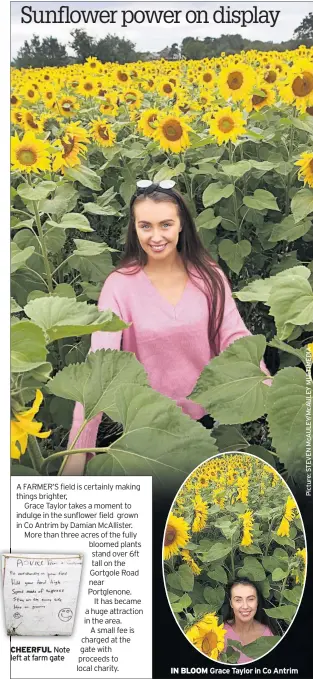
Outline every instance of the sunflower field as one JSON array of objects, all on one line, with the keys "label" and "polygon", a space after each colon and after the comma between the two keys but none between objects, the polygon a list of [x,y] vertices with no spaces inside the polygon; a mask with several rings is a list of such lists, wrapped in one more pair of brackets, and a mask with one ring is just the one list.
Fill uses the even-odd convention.
[{"label": "sunflower field", "polygon": [[[313,268],[313,50],[302,47],[293,52],[250,52],[199,61],[159,61],[125,64],[101,63],[91,56],[85,64],[54,68],[11,70],[12,168],[11,195],[12,420],[12,474],[61,474],[63,455],[76,453],[66,445],[75,401],[80,401],[85,407],[85,427],[94,415],[104,411],[108,423],[120,423],[118,443],[100,442],[96,456],[86,465],[86,475],[153,473],[158,483],[171,483],[175,490],[198,463],[222,450],[249,450],[263,457],[272,452],[288,476],[301,483],[305,472],[306,410],[311,409],[313,312],[312,272]],[[204,405],[219,425],[211,432],[185,416],[175,404],[149,387],[145,373],[131,353],[103,351],[87,356],[92,331],[116,331],[126,326],[109,310],[99,313],[96,303],[103,282],[117,262],[125,239],[129,201],[138,179],[174,179],[194,217],[202,241],[229,276],[240,311],[253,336],[239,340],[206,366],[190,398]],[[266,347],[276,356],[279,366],[270,386],[265,383],[259,364]],[[156,416],[161,424],[162,434],[153,427]]]},{"label": "sunflower field", "polygon": [[251,455],[229,453],[209,460],[198,467],[189,477],[176,496],[164,533],[164,575],[170,606],[184,634],[196,648],[215,660],[236,663],[239,656],[240,643],[232,640],[225,641],[224,617],[227,597],[226,586],[236,577],[247,577],[259,587],[265,601],[265,613],[276,622],[277,634],[271,637],[262,637],[244,647],[244,653],[251,659],[257,658],[271,649],[286,631],[295,614],[302,595],[306,572],[306,550],[303,524],[298,507],[287,485],[273,467]]}]

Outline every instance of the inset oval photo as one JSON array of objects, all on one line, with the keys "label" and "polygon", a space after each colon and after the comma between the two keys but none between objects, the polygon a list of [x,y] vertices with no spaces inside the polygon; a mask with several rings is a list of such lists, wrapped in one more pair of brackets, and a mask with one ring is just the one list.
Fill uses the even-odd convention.
[{"label": "inset oval photo", "polygon": [[189,642],[202,654],[221,663],[239,664],[251,662],[268,653],[284,636],[295,616],[302,597],[306,574],[306,541],[303,523],[298,506],[288,486],[274,468],[255,456],[238,452],[222,454],[208,460],[195,469],[180,489],[172,505],[165,529],[163,545],[164,581],[170,606],[179,626]]}]

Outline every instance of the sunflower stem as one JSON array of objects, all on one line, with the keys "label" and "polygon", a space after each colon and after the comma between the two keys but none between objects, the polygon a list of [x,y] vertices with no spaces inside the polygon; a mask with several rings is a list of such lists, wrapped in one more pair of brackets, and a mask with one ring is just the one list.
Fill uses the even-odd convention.
[{"label": "sunflower stem", "polygon": [[28,443],[27,450],[29,454],[34,470],[41,474],[42,465],[44,461],[39,445],[35,436],[29,435],[28,439]]},{"label": "sunflower stem", "polygon": [[47,280],[47,285],[50,295],[53,291],[53,285],[52,278],[46,245],[44,240],[44,236],[43,232],[37,203],[36,201],[32,201],[35,215],[37,229],[43,256]]},{"label": "sunflower stem", "polygon": [[[291,172],[288,172],[286,184],[285,203],[285,216],[288,216],[290,211],[290,200],[289,195],[291,179],[291,174],[293,170],[289,171]],[[292,155],[293,150],[294,134],[295,130],[294,125],[292,125],[290,135],[288,150],[288,162],[289,162]],[[296,110],[293,111],[293,116],[291,117],[296,117]]]},{"label": "sunflower stem", "polygon": [[[92,448],[69,449],[52,454],[45,458],[41,466],[40,472],[43,473],[50,461],[60,458],[64,456],[69,456],[74,454],[95,452],[93,453],[105,453],[109,451],[109,447],[96,448],[97,447],[90,447]],[[61,467],[57,475],[60,475]]]}]

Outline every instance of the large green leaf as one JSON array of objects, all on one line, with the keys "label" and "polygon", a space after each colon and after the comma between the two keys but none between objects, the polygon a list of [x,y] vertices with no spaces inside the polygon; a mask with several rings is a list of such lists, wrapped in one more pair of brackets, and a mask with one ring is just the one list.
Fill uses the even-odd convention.
[{"label": "large green leaf", "polygon": [[233,243],[230,239],[224,239],[219,242],[218,249],[219,254],[221,258],[225,260],[231,270],[238,274],[242,268],[244,263],[244,259],[251,253],[251,245],[249,241],[243,240],[237,243]]},{"label": "large green leaf", "polygon": [[222,541],[216,541],[208,550],[204,552],[200,558],[206,563],[210,563],[222,559],[229,554],[232,548],[231,542],[224,540]]},{"label": "large green leaf", "polygon": [[198,230],[201,228],[208,229],[212,229],[216,228],[221,221],[222,217],[218,216],[215,217],[213,208],[207,208],[198,215],[195,220],[196,226]]},{"label": "large green leaf", "polygon": [[295,222],[297,223],[301,221],[308,215],[313,211],[313,191],[307,188],[303,188],[296,192],[292,199],[291,204],[291,210],[293,214]]},{"label": "large green leaf", "polygon": [[261,210],[266,209],[275,210],[279,211],[275,196],[270,192],[263,189],[255,189],[253,196],[244,196],[243,201],[244,205],[250,208],[257,210]]},{"label": "large green leaf", "polygon": [[296,586],[291,589],[285,589],[284,592],[284,598],[286,599],[293,604],[298,605],[299,602],[301,598],[302,592],[302,587],[300,586]]},{"label": "large green leaf", "polygon": [[56,228],[63,229],[74,229],[78,230],[82,232],[91,232],[95,231],[91,227],[87,218],[83,214],[70,212],[72,213],[62,215],[61,222],[56,222],[52,220],[48,220],[46,223]]},{"label": "large green leaf", "polygon": [[108,247],[106,243],[101,243],[74,239],[76,248],[69,260],[69,264],[70,268],[79,270],[83,279],[97,283],[99,282],[103,283],[106,278],[113,269],[112,259],[110,253],[112,249]]},{"label": "large green leaf", "polygon": [[221,167],[224,173],[228,176],[239,178],[243,176],[247,172],[251,169],[252,165],[249,160],[242,160],[235,163],[231,163],[227,161],[223,161],[221,164]]},{"label": "large green leaf", "polygon": [[120,216],[121,214],[116,208],[116,207],[109,205],[104,205],[103,207],[97,203],[91,202],[89,202],[84,204],[84,212],[85,212],[98,215],[107,216],[113,215],[116,216]]},{"label": "large green leaf", "polygon": [[75,189],[72,183],[63,181],[56,188],[53,198],[42,200],[39,205],[39,210],[45,213],[55,215],[56,218],[59,218],[63,215],[72,211],[75,207],[80,193]]},{"label": "large green leaf", "polygon": [[55,190],[56,186],[55,182],[51,181],[42,181],[34,187],[32,187],[28,184],[20,184],[17,188],[17,194],[21,197],[23,201],[27,201],[31,200],[35,201],[39,201],[46,198],[51,193]]},{"label": "large green leaf", "polygon": [[178,572],[181,588],[186,592],[188,591],[192,591],[194,587],[194,575],[188,564],[184,564],[179,567]]},{"label": "large green leaf", "polygon": [[266,578],[266,574],[262,565],[260,561],[256,557],[250,556],[244,557],[244,563],[243,567],[238,570],[238,576],[249,577],[254,581],[261,581]]},{"label": "large green leaf", "polygon": [[44,234],[44,239],[46,247],[49,253],[56,254],[61,251],[65,244],[66,240],[66,235],[65,231],[52,225],[55,223],[48,221],[46,221],[43,228]]},{"label": "large green leaf", "polygon": [[297,223],[296,223],[293,215],[291,214],[284,218],[280,223],[275,225],[272,231],[271,235],[269,239],[270,242],[277,242],[283,240],[290,242],[295,240],[301,237],[305,234],[310,230],[312,224],[310,219],[306,219]]},{"label": "large green leaf", "polygon": [[295,276],[304,279],[308,279],[311,274],[310,270],[304,266],[294,266],[265,279],[260,279],[252,281],[238,291],[233,293],[233,296],[244,302],[255,302],[260,301],[268,305],[269,303],[269,296],[274,286],[283,287],[285,283],[285,279],[289,279],[293,280]]},{"label": "large green leaf", "polygon": [[273,444],[281,460],[291,474],[305,468],[305,446],[306,424],[306,399],[312,398],[312,384],[310,380],[306,385],[306,376],[304,371],[296,367],[290,367],[279,371],[274,377],[267,401],[268,411],[267,417]]},{"label": "large green leaf", "polygon": [[203,591],[203,595],[206,601],[209,605],[208,613],[217,613],[221,607],[224,602],[225,596],[225,589],[221,586],[213,587],[209,586],[205,586]]},{"label": "large green leaf", "polygon": [[34,467],[28,467],[24,465],[18,464],[12,464],[11,467],[11,476],[40,476],[40,475],[37,471],[32,468]]},{"label": "large green leaf", "polygon": [[89,167],[82,165],[77,165],[74,167],[64,169],[64,176],[69,179],[80,182],[83,185],[95,191],[101,191],[101,177]]},{"label": "large green leaf", "polygon": [[86,334],[90,334],[96,330],[109,331],[119,331],[129,326],[122,321],[110,310],[99,312],[96,306],[83,302],[77,302],[75,298],[51,296],[38,298],[31,301],[24,307],[24,311],[28,317],[43,329],[47,336],[48,342],[67,337],[81,336]]},{"label": "large green leaf", "polygon": [[[261,657],[268,652],[281,640],[281,636],[268,636],[270,637],[263,636],[248,644],[242,646],[242,652],[248,657],[253,659],[257,659]],[[232,643],[232,640],[229,641]]]},{"label": "large green leaf", "polygon": [[229,198],[233,194],[235,189],[233,184],[224,185],[220,182],[212,182],[204,191],[202,196],[202,200],[204,207],[208,207],[218,202],[223,198]]},{"label": "large green leaf", "polygon": [[49,383],[49,389],[54,395],[79,402],[84,406],[85,416],[88,420],[99,413],[104,412],[112,418],[119,421],[120,413],[115,403],[115,395],[118,388],[130,384],[147,385],[147,377],[143,367],[132,353],[107,350],[100,350],[88,354],[85,363],[71,364],[58,373]]},{"label": "large green leaf", "polygon": [[45,344],[45,338],[42,329],[35,324],[27,320],[23,320],[14,324],[11,329],[11,370],[13,373],[26,372],[43,364],[46,360],[47,350]]},{"label": "large green leaf", "polygon": [[171,608],[173,612],[181,612],[185,609],[186,609],[190,606],[192,602],[190,596],[186,593],[184,593],[182,597],[176,601],[171,603]]},{"label": "large green leaf", "polygon": [[216,565],[211,567],[207,570],[207,575],[212,579],[222,583],[223,584],[227,584],[227,574],[224,568],[220,565]]},{"label": "large green leaf", "polygon": [[313,292],[309,281],[301,276],[293,274],[294,269],[289,269],[289,275],[285,276],[283,284],[274,281],[269,295],[268,302],[270,309],[270,314],[274,316],[277,329],[278,338],[282,340],[287,339],[290,335],[294,326],[303,325],[313,322]]},{"label": "large green leaf", "polygon": [[24,267],[27,261],[31,256],[34,252],[35,248],[32,246],[27,247],[21,250],[15,242],[11,242],[11,272],[12,274]]},{"label": "large green leaf", "polygon": [[272,618],[286,620],[287,622],[291,622],[297,610],[297,607],[293,605],[282,605],[277,607],[269,608],[264,608],[265,613]]},{"label": "large green leaf", "polygon": [[238,339],[218,356],[212,359],[202,372],[190,397],[194,401],[204,406],[212,416],[222,424],[235,424],[253,421],[264,414],[266,409],[266,398],[270,387],[264,384],[266,377],[260,368],[260,362],[263,356],[266,342],[262,334]]},{"label": "large green leaf", "polygon": [[[154,391],[150,387],[138,386],[138,378],[134,378],[137,384],[122,385],[109,399],[103,391],[105,386],[101,385],[101,393],[93,412],[101,410],[99,404],[104,400],[113,402],[113,406],[104,410],[115,419],[122,423],[124,430],[122,436],[110,446],[105,454],[98,454],[87,465],[87,474],[92,476],[119,475],[153,475],[155,483],[175,489],[183,482],[188,474],[199,464],[217,452],[211,433],[199,423],[184,415],[172,400]],[[120,383],[125,382],[124,370],[119,377]],[[97,381],[101,382],[98,370]]]}]

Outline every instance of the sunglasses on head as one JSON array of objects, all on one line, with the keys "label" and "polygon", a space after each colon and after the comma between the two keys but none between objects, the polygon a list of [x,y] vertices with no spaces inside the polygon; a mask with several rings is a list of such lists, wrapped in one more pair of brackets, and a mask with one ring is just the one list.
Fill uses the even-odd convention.
[{"label": "sunglasses on head", "polygon": [[159,182],[153,182],[150,180],[138,180],[136,184],[137,188],[142,189],[146,189],[152,186],[159,187],[163,189],[171,189],[174,187],[176,182],[172,180],[163,180]]}]

